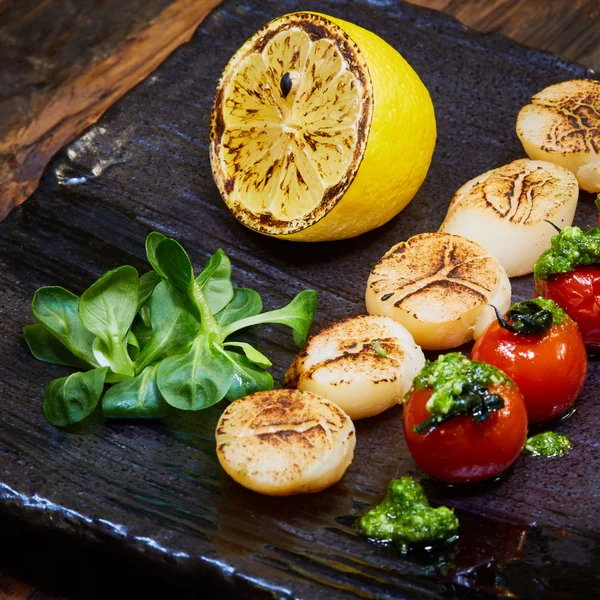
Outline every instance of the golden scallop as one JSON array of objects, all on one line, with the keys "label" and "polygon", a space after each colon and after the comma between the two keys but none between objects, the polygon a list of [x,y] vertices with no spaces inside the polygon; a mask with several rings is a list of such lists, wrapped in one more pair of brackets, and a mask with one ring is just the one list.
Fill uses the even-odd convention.
[{"label": "golden scallop", "polygon": [[404,395],[410,387],[414,378],[425,365],[425,357],[406,328],[388,317],[365,315],[338,322],[320,332],[309,340],[304,349],[296,357],[285,376],[284,385],[319,394],[338,405],[354,420],[375,415],[401,402]]},{"label": "golden scallop", "polygon": [[517,118],[516,131],[528,156],[533,159],[549,161],[571,170],[577,178],[580,188],[593,193],[600,193],[600,81],[582,79],[562,82],[548,87],[533,96],[530,103],[520,110]]},{"label": "golden scallop", "polygon": [[533,265],[542,252],[550,247],[552,237],[556,232],[548,221],[561,228],[572,224],[578,199],[579,189],[576,178],[570,170],[548,162],[520,159],[509,164],[483,174],[467,182],[455,193],[440,232],[458,234],[478,243],[499,260],[510,277],[531,273]]},{"label": "golden scallop", "polygon": [[444,233],[422,233],[392,247],[374,267],[368,279],[366,295],[366,305],[369,313],[389,316],[404,326],[423,349],[440,350],[459,346],[479,336],[495,317],[489,305],[493,305],[503,314],[510,306],[511,289],[509,280],[502,265],[481,246],[461,236]]},{"label": "golden scallop", "polygon": [[321,491],[339,481],[353,460],[355,444],[355,430],[351,419],[335,404],[313,393],[286,389],[260,392],[233,402],[223,413],[217,425],[216,434],[217,456],[223,468],[236,482],[249,489],[266,495],[283,496]]}]

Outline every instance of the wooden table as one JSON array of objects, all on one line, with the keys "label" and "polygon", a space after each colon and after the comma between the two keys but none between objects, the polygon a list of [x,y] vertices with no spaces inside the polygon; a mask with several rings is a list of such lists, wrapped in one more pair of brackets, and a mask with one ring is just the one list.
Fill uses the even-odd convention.
[{"label": "wooden table", "polygon": [[[198,25],[221,0],[39,0],[0,0],[0,220],[25,200],[35,189],[44,168],[54,153],[100,117],[106,109],[160,64],[175,48],[189,39]],[[600,0],[408,0],[412,3],[443,11],[456,17],[466,25],[485,32],[497,31],[523,44],[552,52],[600,71]],[[18,530],[11,536],[1,524],[4,546],[0,556],[0,599],[62,598],[52,590],[57,579],[45,577],[41,583],[38,575],[43,563],[43,553],[32,556],[28,548],[41,543],[38,537],[27,538]]]},{"label": "wooden table", "polygon": [[[178,46],[188,40],[200,22],[220,0],[80,0],[76,3],[66,0],[0,0],[0,220],[32,193],[46,164],[55,152],[97,119],[109,106],[146,76]],[[600,0],[409,0],[413,3],[444,11],[455,16],[467,25],[482,31],[498,31],[524,44],[552,52],[600,71]]]}]

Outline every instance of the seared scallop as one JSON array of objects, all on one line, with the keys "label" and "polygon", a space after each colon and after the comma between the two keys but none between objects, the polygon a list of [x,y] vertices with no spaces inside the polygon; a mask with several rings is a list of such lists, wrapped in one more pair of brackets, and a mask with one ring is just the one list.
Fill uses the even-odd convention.
[{"label": "seared scallop", "polygon": [[355,444],[355,430],[351,419],[335,404],[313,393],[287,389],[259,392],[236,401],[229,405],[220,418],[216,430],[217,456],[223,468],[236,482],[249,489],[266,495],[281,496],[318,492],[339,481],[353,460]]},{"label": "seared scallop", "polygon": [[366,304],[369,313],[389,316],[404,326],[413,336],[417,344],[427,350],[439,350],[457,347],[479,336],[494,318],[493,305],[503,314],[510,306],[511,289],[509,280],[502,265],[480,245],[463,237],[446,233],[422,233],[398,244],[390,249],[372,270],[367,283]]},{"label": "seared scallop", "polygon": [[561,228],[572,224],[578,199],[579,189],[576,178],[571,171],[551,163],[526,159],[519,159],[507,165],[485,173],[467,182],[455,193],[440,231],[460,235],[477,242],[500,261],[509,277],[531,273],[533,265],[542,252],[550,247],[552,236],[556,233],[549,221]]},{"label": "seared scallop", "polygon": [[517,118],[516,130],[526,152],[530,158],[552,162],[568,169],[574,173],[581,188],[589,192],[600,192],[600,81],[582,79],[563,82],[549,86],[533,96],[530,104],[521,109]]},{"label": "seared scallop", "polygon": [[354,420],[376,415],[400,402],[410,387],[414,378],[426,363],[423,352],[416,344],[411,334],[402,325],[387,317],[365,315],[342,321],[322,330],[308,341],[304,350],[298,354],[285,375],[284,385],[319,394],[338,405]]}]

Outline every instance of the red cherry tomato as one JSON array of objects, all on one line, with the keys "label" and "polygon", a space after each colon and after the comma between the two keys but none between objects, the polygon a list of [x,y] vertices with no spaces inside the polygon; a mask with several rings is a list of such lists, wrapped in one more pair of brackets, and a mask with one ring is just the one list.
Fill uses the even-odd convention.
[{"label": "red cherry tomato", "polygon": [[500,326],[497,321],[492,323],[473,346],[471,357],[474,360],[486,362],[498,368],[511,378],[517,385],[524,398],[529,423],[537,423],[547,421],[557,417],[566,411],[575,401],[582,389],[587,373],[587,355],[581,334],[573,321],[568,319],[558,325],[554,324],[543,333],[527,335],[512,332]]},{"label": "red cherry tomato", "polygon": [[595,264],[590,266],[578,266],[571,273],[551,275],[547,280],[535,278],[535,295],[550,299],[566,311],[569,316],[577,323],[585,344],[590,349],[600,350],[600,266]]},{"label": "red cherry tomato", "polygon": [[408,448],[415,462],[431,476],[447,483],[463,483],[480,481],[496,477],[506,470],[519,456],[526,438],[527,430],[527,416],[523,397],[516,386],[505,384],[489,388],[491,392],[501,395],[505,403],[505,407],[493,413],[487,421],[480,423],[467,416],[456,417],[423,434],[414,433],[414,427],[423,422],[431,416],[425,406],[432,390],[424,389],[413,391],[404,407],[403,418],[404,433]]}]

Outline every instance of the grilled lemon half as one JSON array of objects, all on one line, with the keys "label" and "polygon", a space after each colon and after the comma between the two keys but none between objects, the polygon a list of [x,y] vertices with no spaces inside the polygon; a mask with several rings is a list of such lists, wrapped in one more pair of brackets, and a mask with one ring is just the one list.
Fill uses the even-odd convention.
[{"label": "grilled lemon half", "polygon": [[215,181],[229,210],[243,225],[263,234],[299,241],[323,241],[353,237],[386,223],[406,206],[422,184],[430,164],[436,137],[434,110],[428,91],[417,75],[397,51],[373,33],[344,21],[314,13],[298,12],[273,20],[248,40],[229,61],[218,85],[211,118],[211,163]]}]

